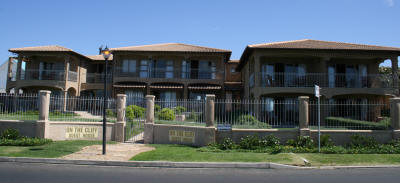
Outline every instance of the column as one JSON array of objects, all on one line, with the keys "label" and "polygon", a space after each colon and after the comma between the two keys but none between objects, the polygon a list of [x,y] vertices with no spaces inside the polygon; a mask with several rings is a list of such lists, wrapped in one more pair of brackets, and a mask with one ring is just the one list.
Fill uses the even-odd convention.
[{"label": "column", "polygon": [[9,57],[8,63],[8,67],[7,70],[8,68],[7,75],[7,81],[11,81],[12,79],[12,68],[13,62],[12,62],[14,58],[13,57]]},{"label": "column", "polygon": [[184,84],[183,91],[183,99],[188,99],[188,85],[186,84]]},{"label": "column", "polygon": [[[393,85],[394,89],[399,89],[399,82],[398,67],[398,57],[396,56],[397,57],[392,57],[391,60],[392,65],[392,69]],[[398,96],[398,93],[397,94]]]},{"label": "column", "polygon": [[399,139],[400,137],[400,98],[396,97],[397,98],[391,98],[390,101],[390,112],[391,122],[391,126],[393,130],[393,139]]},{"label": "column", "polygon": [[67,101],[68,91],[66,90],[62,91],[64,92],[63,99],[63,110],[65,113],[67,106]]},{"label": "column", "polygon": [[206,99],[205,112],[206,127],[213,127],[214,125],[214,121],[215,103],[215,95],[206,95]]},{"label": "column", "polygon": [[22,60],[22,56],[18,56],[17,71],[16,76],[16,80],[21,80],[21,74]]},{"label": "column", "polygon": [[36,123],[36,137],[41,138],[49,138],[49,127],[48,118],[49,114],[50,96],[51,91],[40,90],[39,93],[39,119]]},{"label": "column", "polygon": [[68,75],[70,63],[69,61],[70,59],[69,55],[65,55],[64,60],[65,58],[64,63],[64,69],[65,69],[64,73],[65,71],[64,76],[64,80],[67,81],[68,81]]},{"label": "column", "polygon": [[260,56],[256,56],[258,55],[254,56],[254,88],[260,87],[261,82],[260,77],[261,79],[260,67],[261,69],[260,60]]},{"label": "column", "polygon": [[299,98],[298,96],[299,102],[299,124],[300,136],[310,136],[309,121],[309,114],[308,110],[309,98],[308,96],[300,96]]},{"label": "column", "polygon": [[126,95],[124,94],[118,94],[116,103],[117,103],[116,107],[117,119],[116,123],[114,125],[114,140],[117,142],[124,142],[126,121],[125,122],[125,117],[126,99]]},{"label": "column", "polygon": [[153,135],[154,131],[154,104],[155,96],[153,95],[147,95],[146,98],[146,122],[144,125],[144,143],[147,144],[152,144],[154,141]]}]

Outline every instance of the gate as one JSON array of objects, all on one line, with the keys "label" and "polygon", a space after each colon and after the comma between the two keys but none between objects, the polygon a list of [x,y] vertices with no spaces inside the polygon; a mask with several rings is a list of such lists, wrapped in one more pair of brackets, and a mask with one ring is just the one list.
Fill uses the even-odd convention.
[{"label": "gate", "polygon": [[126,99],[126,108],[125,117],[126,121],[125,132],[125,142],[130,143],[143,143],[144,131],[144,125],[146,118],[146,110],[145,97],[131,96],[128,95]]}]

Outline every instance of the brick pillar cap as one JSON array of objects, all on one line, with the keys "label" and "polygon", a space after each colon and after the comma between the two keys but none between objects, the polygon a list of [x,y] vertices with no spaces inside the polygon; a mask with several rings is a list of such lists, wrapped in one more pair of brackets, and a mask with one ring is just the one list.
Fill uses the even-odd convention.
[{"label": "brick pillar cap", "polygon": [[39,90],[39,93],[46,93],[50,94],[52,92],[48,90]]}]

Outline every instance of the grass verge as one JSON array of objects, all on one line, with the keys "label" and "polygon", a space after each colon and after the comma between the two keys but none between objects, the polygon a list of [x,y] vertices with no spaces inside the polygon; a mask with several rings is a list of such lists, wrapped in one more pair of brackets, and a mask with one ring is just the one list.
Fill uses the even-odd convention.
[{"label": "grass verge", "polygon": [[[17,157],[30,157],[51,158],[55,158],[67,155],[81,150],[85,146],[101,144],[101,141],[55,141],[46,145],[36,146],[0,146],[0,156]],[[116,142],[108,142],[112,144]]]},{"label": "grass verge", "polygon": [[234,151],[210,152],[201,152],[201,148],[178,145],[163,145],[157,144],[155,145],[150,145],[156,148],[155,150],[139,154],[131,158],[131,160],[140,161],[161,161],[184,162],[271,162],[292,165],[304,165],[302,157],[306,159],[311,163],[311,166],[346,165],[400,165],[400,154],[329,154],[307,153],[280,153],[276,154]]}]

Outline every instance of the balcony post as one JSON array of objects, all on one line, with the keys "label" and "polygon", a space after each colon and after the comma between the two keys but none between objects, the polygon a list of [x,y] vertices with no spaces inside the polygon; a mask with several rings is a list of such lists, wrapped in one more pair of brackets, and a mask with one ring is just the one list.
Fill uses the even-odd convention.
[{"label": "balcony post", "polygon": [[65,55],[64,58],[64,67],[65,71],[64,76],[65,77],[64,80],[67,81],[68,81],[69,68],[70,64],[69,62],[70,58],[69,55]]},{"label": "balcony post", "polygon": [[[398,89],[399,89],[399,85],[398,81],[399,83],[398,67],[398,57],[396,56],[391,58],[392,70],[393,84],[393,88]],[[398,96],[398,93],[397,94]]]},{"label": "balcony post", "polygon": [[22,60],[22,56],[19,55],[18,57],[17,70],[16,76],[16,80],[20,80],[21,78],[21,72]]},{"label": "balcony post", "polygon": [[261,68],[260,61],[260,56],[256,55],[254,57],[254,87],[258,87],[261,86],[261,82],[260,77],[261,79],[260,72],[260,66]]}]

